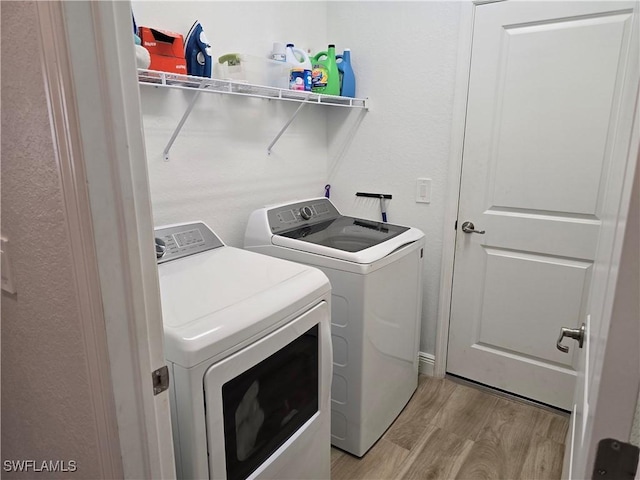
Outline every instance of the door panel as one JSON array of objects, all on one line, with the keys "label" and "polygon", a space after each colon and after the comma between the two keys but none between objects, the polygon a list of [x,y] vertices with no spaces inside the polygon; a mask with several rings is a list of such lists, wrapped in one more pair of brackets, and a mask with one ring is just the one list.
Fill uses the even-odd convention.
[{"label": "door panel", "polygon": [[519,252],[486,249],[487,258],[484,280],[485,287],[482,302],[482,310],[477,327],[478,335],[475,343],[500,350],[514,352],[525,357],[571,367],[571,357],[558,351],[554,343],[549,341],[547,332],[554,331],[556,325],[564,323],[577,324],[580,318],[576,312],[580,312],[591,264],[587,262],[581,262]]},{"label": "door panel", "polygon": [[601,222],[597,220],[584,219],[565,216],[520,211],[491,209],[483,212],[482,227],[487,232],[483,239],[459,237],[458,241],[482,240],[495,247],[531,252],[544,252],[546,255],[580,259],[591,259],[596,248],[597,242],[597,235]]},{"label": "door panel", "polygon": [[471,220],[484,235],[463,233],[458,226],[456,249],[447,371],[464,377],[569,410],[572,406],[575,376],[576,345],[570,345],[570,354],[561,354],[554,345],[561,326],[576,328],[585,318],[592,268],[602,221],[602,206],[612,159],[612,137],[621,106],[622,77],[627,69],[633,2],[502,2],[476,6],[470,73],[458,224]]},{"label": "door panel", "polygon": [[575,18],[558,21],[552,19],[532,25],[510,25],[503,28],[500,40],[501,52],[495,110],[497,128],[493,132],[494,151],[491,160],[496,173],[492,205],[541,211],[595,215],[606,147],[608,126],[616,84],[617,68],[625,30],[630,13],[592,18]]}]

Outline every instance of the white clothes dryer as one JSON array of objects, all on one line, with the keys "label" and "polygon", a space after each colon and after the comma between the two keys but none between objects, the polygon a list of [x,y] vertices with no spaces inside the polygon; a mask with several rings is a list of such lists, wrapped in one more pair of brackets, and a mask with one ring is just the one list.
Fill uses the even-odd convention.
[{"label": "white clothes dryer", "polygon": [[326,274],[332,284],[332,313],[333,373],[331,401],[331,436],[333,445],[358,456],[363,456],[391,424],[407,403],[417,387],[422,298],[422,273],[424,234],[418,229],[343,216],[327,198],[317,198],[299,202],[268,207],[254,211],[249,219],[245,235],[245,248],[250,250],[318,267]]},{"label": "white clothes dryer", "polygon": [[202,222],[156,228],[156,247],[164,326],[165,354],[170,372],[170,398],[177,478],[218,479],[273,478],[309,479],[330,478],[330,392],[332,347],[330,337],[330,285],[325,275],[316,269],[227,246]]}]

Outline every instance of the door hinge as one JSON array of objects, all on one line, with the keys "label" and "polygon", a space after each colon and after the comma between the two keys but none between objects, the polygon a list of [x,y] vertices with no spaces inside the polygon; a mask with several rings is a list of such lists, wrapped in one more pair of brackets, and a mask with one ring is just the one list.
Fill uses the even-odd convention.
[{"label": "door hinge", "polygon": [[457,227],[458,223],[457,218],[454,225],[454,230],[457,230]]},{"label": "door hinge", "polygon": [[154,395],[157,395],[168,389],[170,380],[169,377],[169,371],[167,366],[164,366],[152,372],[152,376],[153,386]]},{"label": "door hinge", "polygon": [[592,478],[597,479],[634,480],[638,464],[639,448],[631,444],[608,438],[599,441]]}]

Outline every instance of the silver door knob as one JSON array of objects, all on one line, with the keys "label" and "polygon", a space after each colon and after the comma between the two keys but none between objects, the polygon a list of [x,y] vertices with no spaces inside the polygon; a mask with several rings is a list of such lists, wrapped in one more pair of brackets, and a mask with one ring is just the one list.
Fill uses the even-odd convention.
[{"label": "silver door knob", "polygon": [[155,240],[155,247],[156,255],[157,259],[163,257],[166,252],[167,246],[166,248],[166,243],[161,239],[156,237]]},{"label": "silver door knob", "polygon": [[475,227],[473,223],[468,221],[466,221],[462,224],[461,228],[464,233],[469,233],[484,234],[487,233],[483,230],[475,230]]},{"label": "silver door knob", "polygon": [[562,344],[562,340],[566,337],[574,339],[578,341],[579,348],[583,347],[585,332],[585,324],[583,323],[580,328],[574,329],[563,327],[561,328],[560,335],[557,341],[556,345],[559,350],[565,353],[569,352],[569,347]]}]

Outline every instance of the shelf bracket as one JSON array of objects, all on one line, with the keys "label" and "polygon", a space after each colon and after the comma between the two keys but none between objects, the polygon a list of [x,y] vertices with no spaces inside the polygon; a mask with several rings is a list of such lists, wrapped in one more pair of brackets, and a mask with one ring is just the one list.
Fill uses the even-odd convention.
[{"label": "shelf bracket", "polygon": [[275,145],[282,135],[288,128],[298,114],[302,109],[308,102],[304,102],[306,103],[301,103],[297,109],[291,117],[287,122],[269,145],[266,152],[270,155],[273,147]]},{"label": "shelf bracket", "polygon": [[169,152],[171,148],[193,108],[203,89],[207,87],[207,84],[202,83],[195,92],[193,97],[191,101],[177,126],[168,143],[163,151],[163,157],[165,162],[168,162],[170,158],[169,156]]}]

